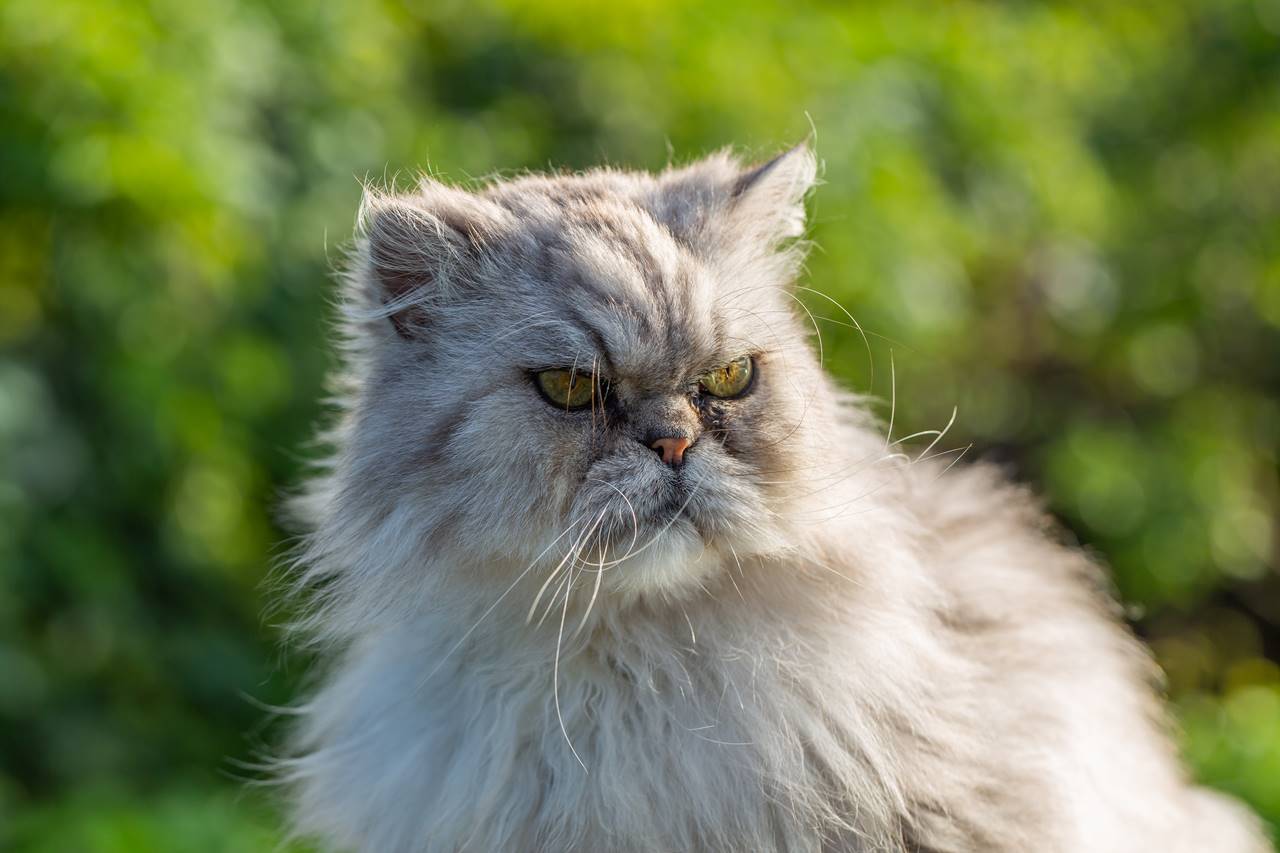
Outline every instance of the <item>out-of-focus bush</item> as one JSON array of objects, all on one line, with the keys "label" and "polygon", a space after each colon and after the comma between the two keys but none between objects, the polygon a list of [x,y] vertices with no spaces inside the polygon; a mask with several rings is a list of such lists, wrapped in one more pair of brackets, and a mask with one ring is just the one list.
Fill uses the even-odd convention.
[{"label": "out-of-focus bush", "polygon": [[[1108,555],[1130,612],[1166,667],[1194,771],[1280,821],[1280,485],[1280,2],[855,4],[453,2],[78,0],[6,0],[0,21],[0,842],[39,850],[270,849],[277,835],[254,795],[233,799],[237,761],[254,756],[266,714],[250,700],[284,702],[301,666],[279,655],[259,584],[285,539],[272,520],[279,491],[296,480],[321,392],[331,271],[349,234],[362,180],[387,181],[423,166],[457,181],[525,169],[616,163],[653,168],[730,143],[763,156],[814,131],[826,182],[813,201],[808,303],[823,336],[828,367],[852,386],[887,398],[896,377],[897,435],[956,421],[942,446],[1002,460],[1039,485],[1080,539]],[[870,332],[870,353],[848,323],[845,308]]]}]

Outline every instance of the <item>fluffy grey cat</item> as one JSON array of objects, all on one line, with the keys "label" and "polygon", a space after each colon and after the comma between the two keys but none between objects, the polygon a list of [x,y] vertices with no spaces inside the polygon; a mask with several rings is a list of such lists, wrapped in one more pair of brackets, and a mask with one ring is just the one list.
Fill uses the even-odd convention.
[{"label": "fluffy grey cat", "polygon": [[988,467],[906,457],[856,399],[823,376],[792,290],[801,263],[804,197],[815,179],[815,158],[804,145],[754,168],[725,153],[656,175],[607,170],[494,182],[474,192],[427,180],[412,194],[367,193],[345,294],[345,368],[335,382],[342,415],[328,438],[335,451],[296,505],[309,531],[298,560],[298,584],[311,598],[301,627],[328,659],[281,771],[292,792],[297,831],[335,849],[402,851],[1254,851],[1266,848],[1256,821],[1236,803],[1190,784],[1169,740],[1151,658],[1121,623],[1097,565],[1061,541],[1033,498]]}]

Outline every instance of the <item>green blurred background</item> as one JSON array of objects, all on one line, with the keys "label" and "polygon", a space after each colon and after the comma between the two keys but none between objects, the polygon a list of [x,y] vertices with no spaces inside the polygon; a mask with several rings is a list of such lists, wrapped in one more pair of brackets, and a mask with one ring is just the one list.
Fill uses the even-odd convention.
[{"label": "green blurred background", "polygon": [[46,851],[273,850],[281,837],[268,795],[242,786],[240,768],[275,731],[258,702],[287,702],[307,662],[282,652],[261,582],[287,538],[273,521],[280,491],[297,482],[320,406],[333,282],[365,177],[381,181],[427,166],[449,180],[606,162],[653,169],[730,144],[759,157],[815,132],[826,181],[813,200],[810,284],[841,301],[871,333],[873,361],[834,305],[804,292],[823,329],[828,364],[849,386],[888,398],[890,359],[897,375],[896,435],[943,425],[959,409],[945,446],[1003,462],[1040,488],[1081,540],[1109,557],[1130,616],[1164,663],[1187,757],[1199,778],[1243,797],[1280,824],[1280,158],[1280,0],[1194,2],[767,4],[736,2],[389,2],[249,0],[5,0],[0,5],[0,848]]}]

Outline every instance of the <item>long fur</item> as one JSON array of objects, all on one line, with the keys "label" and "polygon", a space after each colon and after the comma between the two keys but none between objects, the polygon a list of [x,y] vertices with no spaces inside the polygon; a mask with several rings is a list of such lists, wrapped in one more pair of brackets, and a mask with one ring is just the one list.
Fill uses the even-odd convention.
[{"label": "long fur", "polygon": [[[344,296],[344,370],[333,383],[341,414],[327,438],[334,452],[293,508],[309,533],[296,561],[296,590],[308,600],[297,629],[328,661],[278,771],[291,790],[296,831],[336,850],[417,851],[1263,851],[1258,823],[1233,801],[1190,785],[1170,743],[1151,658],[1120,622],[1100,568],[1057,534],[1032,497],[983,465],[948,467],[949,458],[908,457],[853,399],[824,378],[791,288],[802,261],[803,201],[815,178],[815,157],[803,146],[753,170],[726,153],[656,175],[605,170],[498,182],[473,192],[428,180],[408,195],[368,192]],[[600,402],[587,412],[561,412],[537,395],[530,373],[565,366],[600,377]],[[741,400],[692,403],[699,375],[745,353],[756,357],[757,383]],[[683,469],[672,471],[645,445],[654,428],[696,437]]]}]

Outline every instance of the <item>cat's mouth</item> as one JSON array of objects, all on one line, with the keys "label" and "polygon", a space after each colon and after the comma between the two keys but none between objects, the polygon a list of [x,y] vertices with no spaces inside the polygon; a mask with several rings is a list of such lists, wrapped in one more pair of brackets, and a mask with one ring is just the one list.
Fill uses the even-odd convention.
[{"label": "cat's mouth", "polygon": [[699,523],[699,514],[694,504],[694,493],[681,482],[673,487],[665,488],[643,501],[632,500],[629,505],[614,512],[605,534],[607,539],[624,552],[630,547],[638,547],[672,532],[687,534],[694,531],[700,538],[704,536],[703,525]]},{"label": "cat's mouth", "polygon": [[748,506],[748,496],[734,479],[725,475],[712,458],[694,459],[676,470],[647,458],[610,460],[587,475],[576,496],[577,510],[571,510],[571,515],[586,520],[585,525],[597,524],[588,551],[601,545],[616,558],[642,548],[646,554],[673,557],[669,547],[679,542],[682,548],[696,549],[713,545],[727,535],[733,536]]},{"label": "cat's mouth", "polygon": [[673,504],[654,513],[649,522],[650,533],[658,534],[677,525],[685,525],[701,533],[696,519],[687,511],[687,507],[682,504]]},{"label": "cat's mouth", "polygon": [[737,472],[724,460],[708,454],[700,459],[696,457],[678,470],[658,465],[635,465],[633,460],[617,460],[615,464],[603,464],[586,477],[575,496],[575,508],[570,512],[592,530],[582,537],[581,560],[608,570],[616,590],[636,592],[695,590],[708,573],[714,571],[726,554],[748,555],[766,553],[785,544],[778,531],[759,519],[761,499],[747,478],[734,476]]}]

